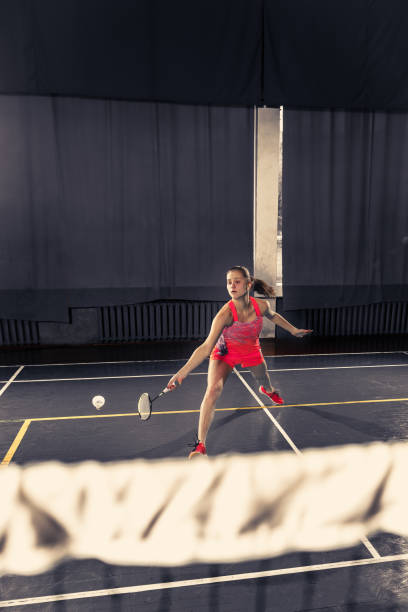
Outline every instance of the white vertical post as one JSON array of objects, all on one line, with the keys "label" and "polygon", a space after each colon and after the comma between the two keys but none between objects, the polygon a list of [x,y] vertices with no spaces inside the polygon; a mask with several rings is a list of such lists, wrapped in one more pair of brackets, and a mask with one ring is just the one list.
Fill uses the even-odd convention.
[{"label": "white vertical post", "polygon": [[[255,108],[254,133],[254,276],[264,280],[275,287],[277,276],[277,239],[278,217],[279,181],[280,108]],[[261,337],[275,337],[275,326],[266,319]],[[270,300],[272,309],[275,310],[276,300]]]}]

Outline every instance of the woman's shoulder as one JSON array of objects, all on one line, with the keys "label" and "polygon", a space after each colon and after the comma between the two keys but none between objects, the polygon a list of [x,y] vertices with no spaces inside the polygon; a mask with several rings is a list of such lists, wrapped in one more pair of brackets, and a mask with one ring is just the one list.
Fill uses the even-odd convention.
[{"label": "woman's shoulder", "polygon": [[257,298],[253,298],[257,304],[260,311],[261,316],[263,316],[266,311],[268,307],[268,301],[264,299]]},{"label": "woman's shoulder", "polygon": [[230,309],[230,304],[231,300],[229,300],[229,301],[223,304],[223,305],[218,312],[229,311]]},{"label": "woman's shoulder", "polygon": [[225,320],[226,323],[231,323],[229,322],[233,320],[233,318],[232,312],[230,306],[231,301],[228,301],[221,307],[216,316]]}]

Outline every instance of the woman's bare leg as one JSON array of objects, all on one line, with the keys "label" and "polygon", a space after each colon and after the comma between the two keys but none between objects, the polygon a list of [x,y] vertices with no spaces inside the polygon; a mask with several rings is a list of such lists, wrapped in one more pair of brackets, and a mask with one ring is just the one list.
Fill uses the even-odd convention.
[{"label": "woman's bare leg", "polygon": [[215,404],[223,389],[224,384],[228,376],[233,368],[223,361],[210,359],[209,364],[208,371],[207,388],[200,408],[200,412],[198,432],[198,439],[205,445],[207,434],[214,416]]},{"label": "woman's bare leg", "polygon": [[263,386],[267,392],[272,392],[275,390],[271,383],[267,369],[265,361],[262,362],[262,363],[256,366],[252,366],[248,367],[252,375],[256,381],[258,387]]}]

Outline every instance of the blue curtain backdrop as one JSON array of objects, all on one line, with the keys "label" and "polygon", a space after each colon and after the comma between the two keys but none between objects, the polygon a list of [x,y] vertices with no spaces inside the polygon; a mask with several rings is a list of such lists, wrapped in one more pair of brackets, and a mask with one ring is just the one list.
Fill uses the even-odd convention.
[{"label": "blue curtain backdrop", "polygon": [[0,278],[0,318],[16,318],[36,320],[68,320],[69,306],[92,306],[162,299],[218,300],[225,297],[225,272],[229,266],[239,264],[252,265],[253,187],[253,109],[231,108],[25,96],[0,96]]},{"label": "blue curtain backdrop", "polygon": [[157,101],[189,104],[242,105],[266,104],[273,107],[334,108],[392,110],[408,109],[408,36],[408,3],[404,0],[270,0],[146,0],[1,0],[0,5],[0,93],[76,96]]},{"label": "blue curtain backdrop", "polygon": [[263,98],[266,105],[300,108],[379,110],[408,110],[408,38],[406,34],[408,26],[408,5],[406,0],[329,0],[265,0]]},{"label": "blue curtain backdrop", "polygon": [[[287,307],[306,307],[408,299],[406,274],[405,115],[408,105],[408,5],[405,0],[306,1],[302,0],[177,0],[170,4],[164,0],[3,0],[0,4],[0,164],[0,317],[67,320],[68,307],[158,299],[218,299],[217,287],[226,267],[238,261],[252,265],[252,105],[285,106],[287,114],[284,155],[284,196],[287,205],[284,238]],[[329,109],[321,127],[307,109]],[[296,109],[306,114],[299,124],[288,115]]]},{"label": "blue curtain backdrop", "polygon": [[408,113],[317,111],[286,110],[283,121],[283,264],[284,304],[286,310],[335,307],[382,302],[408,300],[408,155]]},{"label": "blue curtain backdrop", "polygon": [[262,34],[263,0],[253,0],[149,0],[1,0],[0,5],[0,92],[143,100],[190,104],[249,105],[260,99],[261,88]]}]

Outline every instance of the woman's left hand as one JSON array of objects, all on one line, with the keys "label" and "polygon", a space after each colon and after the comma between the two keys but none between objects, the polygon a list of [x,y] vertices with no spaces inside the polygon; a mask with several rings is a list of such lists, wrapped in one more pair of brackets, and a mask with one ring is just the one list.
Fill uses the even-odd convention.
[{"label": "woman's left hand", "polygon": [[298,329],[296,328],[292,335],[296,336],[294,337],[302,338],[306,335],[307,335],[313,332],[313,330],[309,329]]}]

